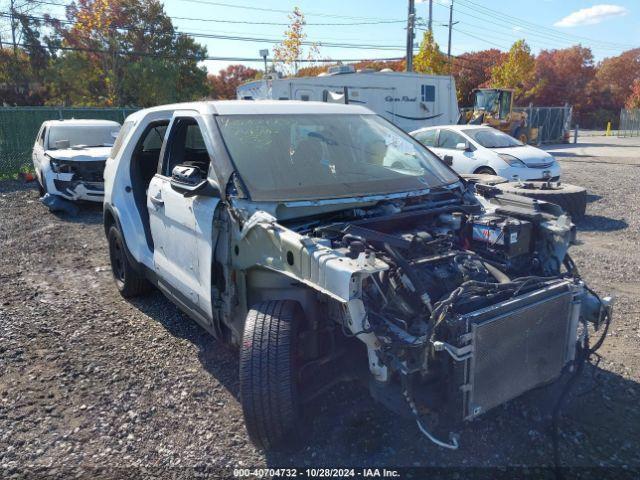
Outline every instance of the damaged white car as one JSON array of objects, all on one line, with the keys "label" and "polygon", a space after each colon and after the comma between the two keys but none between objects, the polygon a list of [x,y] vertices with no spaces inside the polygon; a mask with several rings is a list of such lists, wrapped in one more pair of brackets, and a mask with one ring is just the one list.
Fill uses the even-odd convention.
[{"label": "damaged white car", "polygon": [[103,173],[106,160],[120,128],[120,124],[114,121],[102,120],[57,120],[45,121],[40,128],[33,149],[32,158],[41,196],[47,193],[57,195],[69,200],[85,200],[102,202],[104,193],[104,184]]},{"label": "damaged white car", "polygon": [[126,119],[105,170],[104,222],[114,279],[123,296],[139,295],[154,285],[218,339],[240,347],[241,400],[249,436],[259,446],[270,449],[297,434],[304,404],[339,381],[362,380],[375,398],[396,411],[414,418],[420,431],[443,448],[458,448],[458,439],[432,430],[432,413],[449,420],[438,427],[473,418],[536,387],[557,380],[588,347],[587,331],[611,320],[611,299],[598,297],[583,283],[567,251],[576,232],[569,218],[555,205],[497,192],[492,187],[469,184],[406,133],[363,107],[309,102],[216,101],[165,106],[139,111]]}]

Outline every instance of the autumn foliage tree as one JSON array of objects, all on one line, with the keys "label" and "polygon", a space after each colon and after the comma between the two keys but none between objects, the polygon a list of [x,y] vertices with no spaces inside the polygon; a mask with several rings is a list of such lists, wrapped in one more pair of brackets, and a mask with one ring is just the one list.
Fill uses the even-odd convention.
[{"label": "autumn foliage tree", "polygon": [[515,101],[522,101],[535,93],[535,57],[531,52],[530,48],[524,40],[518,40],[512,46],[505,61],[493,68],[491,73],[490,86],[498,88],[511,88],[515,91],[514,95]]},{"label": "autumn foliage tree", "polygon": [[452,74],[455,78],[458,101],[461,106],[471,106],[473,103],[473,97],[472,93],[476,88],[487,86],[491,78],[492,69],[497,65],[501,64],[506,59],[507,54],[497,49],[489,49],[475,52],[464,53],[456,57],[452,63]]},{"label": "autumn foliage tree", "polygon": [[147,106],[175,101],[199,98],[207,94],[206,71],[197,64],[206,57],[206,49],[194,41],[192,37],[177,33],[159,0],[79,0],[67,7],[67,22],[52,21],[57,34],[62,38],[63,52],[53,71],[54,79],[50,102],[80,105],[128,105]]},{"label": "autumn foliage tree", "polygon": [[447,57],[441,53],[438,45],[435,41],[432,32],[429,31],[425,31],[417,55],[415,55],[413,60],[414,66],[414,70],[417,72],[435,75],[440,75],[447,74]]},{"label": "autumn foliage tree", "polygon": [[291,75],[296,75],[300,66],[301,60],[313,60],[318,57],[319,53],[318,45],[314,44],[305,49],[305,40],[307,36],[304,31],[304,27],[306,23],[305,16],[298,7],[294,7],[293,12],[287,16],[291,22],[288,28],[284,33],[284,39],[280,44],[274,47],[274,59],[280,62],[279,68],[284,74]]},{"label": "autumn foliage tree", "polygon": [[631,92],[625,103],[625,108],[630,109],[640,109],[640,78],[635,80],[634,80],[633,84],[631,88]]},{"label": "autumn foliage tree", "polygon": [[238,86],[261,75],[258,70],[242,65],[229,65],[226,69],[220,70],[217,75],[209,75],[207,79],[210,91],[209,96],[215,99],[232,99],[236,98],[236,90]]},{"label": "autumn foliage tree", "polygon": [[604,59],[598,66],[595,77],[599,89],[610,94],[612,104],[619,106],[623,104],[631,92],[631,88],[635,80],[640,78],[640,48],[629,50],[617,56]]},{"label": "autumn foliage tree", "polygon": [[588,103],[587,89],[594,78],[596,71],[592,53],[590,49],[578,45],[566,49],[542,50],[537,56],[535,62],[535,76],[537,87],[535,94],[531,99],[534,104],[540,105],[559,106],[568,103],[574,107],[574,117],[580,122]]}]

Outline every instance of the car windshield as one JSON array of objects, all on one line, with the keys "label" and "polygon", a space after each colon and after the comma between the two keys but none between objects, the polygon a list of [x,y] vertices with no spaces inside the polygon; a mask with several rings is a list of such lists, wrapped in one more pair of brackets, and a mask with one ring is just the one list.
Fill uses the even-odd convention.
[{"label": "car windshield", "polygon": [[457,175],[426,149],[407,134],[375,115],[343,114],[339,115],[319,114],[270,114],[264,115],[232,115],[216,117],[232,161],[254,200],[273,201],[324,199],[407,192],[445,185],[458,181]]},{"label": "car windshield", "polygon": [[486,148],[506,148],[523,146],[524,144],[518,140],[498,130],[490,128],[478,128],[474,129],[467,129],[462,131],[482,146]]},{"label": "car windshield", "polygon": [[48,149],[62,149],[82,146],[93,147],[112,146],[120,128],[118,125],[55,125],[50,127],[48,142]]}]

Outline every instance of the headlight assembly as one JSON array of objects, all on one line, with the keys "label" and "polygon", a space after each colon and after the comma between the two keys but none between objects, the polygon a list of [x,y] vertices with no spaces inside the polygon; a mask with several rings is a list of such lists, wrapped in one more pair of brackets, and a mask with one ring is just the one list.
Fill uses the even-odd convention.
[{"label": "headlight assembly", "polygon": [[511,155],[503,153],[498,153],[498,156],[504,161],[512,167],[525,168],[527,167],[526,164],[519,159]]},{"label": "headlight assembly", "polygon": [[51,170],[56,173],[74,173],[72,167],[67,163],[63,161],[58,160],[54,158],[50,158],[50,162]]}]

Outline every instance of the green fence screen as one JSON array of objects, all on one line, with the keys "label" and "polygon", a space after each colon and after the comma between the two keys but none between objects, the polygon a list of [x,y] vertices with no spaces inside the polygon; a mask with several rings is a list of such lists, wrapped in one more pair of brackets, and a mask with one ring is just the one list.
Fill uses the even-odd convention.
[{"label": "green fence screen", "polygon": [[32,168],[31,154],[36,135],[42,123],[47,120],[70,119],[99,119],[112,120],[122,123],[127,116],[138,109],[132,108],[84,108],[62,107],[0,107],[0,178],[15,176],[20,171]]}]

